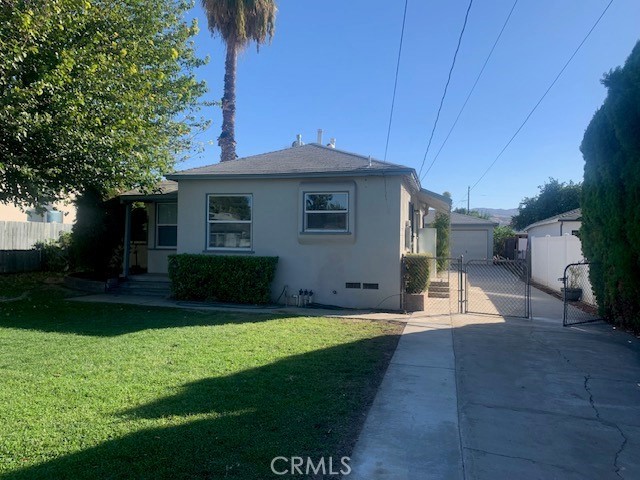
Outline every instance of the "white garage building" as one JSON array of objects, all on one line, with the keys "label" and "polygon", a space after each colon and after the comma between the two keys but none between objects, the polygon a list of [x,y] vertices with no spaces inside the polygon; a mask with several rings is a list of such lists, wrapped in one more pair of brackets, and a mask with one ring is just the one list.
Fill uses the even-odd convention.
[{"label": "white garage building", "polygon": [[[472,216],[451,212],[451,232],[450,239],[451,257],[456,258],[463,254],[465,260],[471,260],[488,259],[493,257],[493,230],[499,224],[490,220],[479,218]],[[430,227],[435,218],[435,212],[431,211],[424,218],[424,225]]]}]

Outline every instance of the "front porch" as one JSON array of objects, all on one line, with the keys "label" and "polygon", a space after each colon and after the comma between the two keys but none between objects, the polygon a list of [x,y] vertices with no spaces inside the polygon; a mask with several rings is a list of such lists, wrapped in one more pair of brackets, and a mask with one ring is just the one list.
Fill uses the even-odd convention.
[{"label": "front porch", "polygon": [[169,255],[176,253],[177,237],[177,203],[178,187],[176,182],[168,181],[162,181],[152,193],[146,193],[136,190],[129,191],[120,196],[121,201],[125,206],[125,227],[122,275],[126,278],[130,278],[134,275],[144,273],[156,275],[166,275],[168,271],[168,259]]}]

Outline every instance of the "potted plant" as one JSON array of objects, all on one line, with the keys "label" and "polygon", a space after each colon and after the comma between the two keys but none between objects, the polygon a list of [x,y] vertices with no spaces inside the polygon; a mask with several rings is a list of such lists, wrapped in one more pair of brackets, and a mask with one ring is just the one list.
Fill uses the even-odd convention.
[{"label": "potted plant", "polygon": [[581,286],[580,288],[583,272],[578,266],[574,265],[569,267],[567,273],[567,287],[561,289],[564,295],[565,300],[570,301],[580,301],[583,293]]}]

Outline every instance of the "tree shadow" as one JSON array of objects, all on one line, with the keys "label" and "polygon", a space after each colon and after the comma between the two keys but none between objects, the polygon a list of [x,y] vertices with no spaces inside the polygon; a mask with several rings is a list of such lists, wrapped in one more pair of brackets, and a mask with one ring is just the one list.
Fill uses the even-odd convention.
[{"label": "tree shadow", "polygon": [[57,333],[67,333],[88,336],[107,337],[123,335],[149,329],[156,329],[250,323],[258,323],[280,318],[286,318],[299,315],[251,313],[237,312],[208,311],[160,307],[151,307],[103,303],[60,302],[23,300],[3,304],[0,313],[0,328],[12,328]]},{"label": "tree shadow", "polygon": [[167,426],[150,428],[116,438],[86,449],[0,476],[1,480],[47,479],[177,479],[184,478],[213,479],[224,478],[245,479],[278,478],[269,470],[272,459],[277,456],[339,457],[349,454],[398,340],[398,335],[383,335],[286,358],[275,363],[220,378],[208,378],[183,385],[179,393],[120,413],[113,420],[120,422],[132,421],[144,423],[146,419],[154,419],[154,425],[166,421]]}]

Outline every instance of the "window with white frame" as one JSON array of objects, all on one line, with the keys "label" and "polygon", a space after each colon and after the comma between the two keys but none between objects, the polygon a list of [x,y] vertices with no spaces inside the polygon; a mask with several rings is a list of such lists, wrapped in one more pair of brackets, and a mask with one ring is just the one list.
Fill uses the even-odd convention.
[{"label": "window with white frame", "polygon": [[177,203],[158,203],[156,206],[156,247],[161,248],[176,248],[177,244]]},{"label": "window with white frame", "polygon": [[349,192],[306,192],[304,195],[304,232],[349,232]]},{"label": "window with white frame", "polygon": [[224,195],[212,194],[208,196],[208,211],[207,215],[208,229],[207,249],[220,249],[247,250],[251,249],[252,225],[252,195],[244,194],[228,194]]}]

